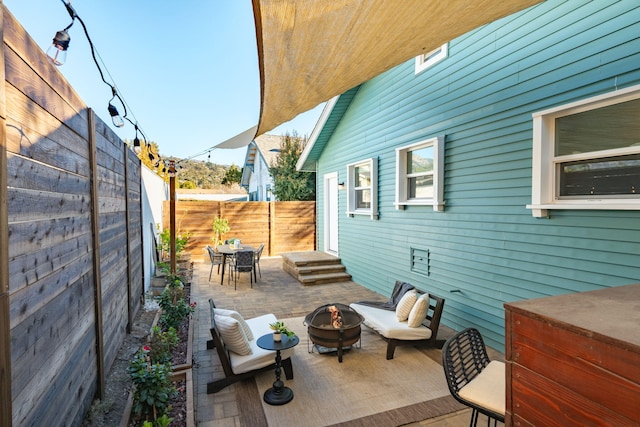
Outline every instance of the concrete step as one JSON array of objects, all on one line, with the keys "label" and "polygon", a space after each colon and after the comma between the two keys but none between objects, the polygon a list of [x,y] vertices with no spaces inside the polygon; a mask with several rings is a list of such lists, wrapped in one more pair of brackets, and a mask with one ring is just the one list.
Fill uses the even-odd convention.
[{"label": "concrete step", "polygon": [[346,267],[342,265],[339,257],[318,251],[310,251],[308,252],[299,252],[282,254],[283,264],[283,270],[298,280],[305,285],[310,285],[350,281],[352,277],[346,271]]},{"label": "concrete step", "polygon": [[340,282],[351,281],[351,275],[347,273],[327,273],[325,274],[312,274],[308,275],[298,276],[298,280],[305,286],[310,285],[316,285],[323,284]]},{"label": "concrete step", "polygon": [[314,265],[309,265],[297,268],[298,275],[304,276],[305,275],[315,275],[320,274],[339,273],[343,273],[346,271],[346,267],[340,263],[334,263],[330,264]]}]

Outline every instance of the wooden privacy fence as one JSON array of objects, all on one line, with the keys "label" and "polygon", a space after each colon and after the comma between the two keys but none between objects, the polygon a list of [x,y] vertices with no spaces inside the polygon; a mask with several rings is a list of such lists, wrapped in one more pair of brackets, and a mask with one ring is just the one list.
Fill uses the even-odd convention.
[{"label": "wooden privacy fence", "polygon": [[1,72],[5,83],[0,91],[0,275],[0,426],[80,425],[93,399],[104,391],[104,379],[140,305],[143,292],[141,222],[141,165],[134,153],[84,104],[55,67],[48,63],[44,54],[9,12],[2,6],[3,51]]},{"label": "wooden privacy fence", "polygon": [[[204,259],[206,245],[212,245],[213,231],[213,219],[218,216],[227,219],[231,228],[222,238],[239,238],[245,244],[257,247],[261,243],[265,243],[264,256],[272,256],[287,252],[315,250],[315,202],[241,202],[195,201],[177,200],[176,205],[176,227],[178,231],[190,232],[191,236],[186,248],[196,260]],[[166,201],[163,210],[163,228],[169,228],[169,202]]]}]

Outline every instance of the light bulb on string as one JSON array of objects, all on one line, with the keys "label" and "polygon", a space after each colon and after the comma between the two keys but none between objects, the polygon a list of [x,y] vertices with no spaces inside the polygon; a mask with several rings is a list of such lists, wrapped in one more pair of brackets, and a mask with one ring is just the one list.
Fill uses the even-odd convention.
[{"label": "light bulb on string", "polygon": [[68,13],[72,20],[70,24],[62,30],[58,31],[54,37],[52,45],[49,48],[46,53],[47,58],[49,62],[56,66],[62,66],[66,61],[67,52],[70,41],[70,37],[67,31],[74,23],[76,18],[79,19],[70,2],[62,1],[65,6]]},{"label": "light bulb on string", "polygon": [[124,126],[124,122],[117,109],[114,105],[109,102],[108,107],[108,111],[112,119],[112,121],[113,125],[119,128],[123,127]]},{"label": "light bulb on string", "polygon": [[49,48],[46,53],[48,61],[52,64],[56,66],[61,66],[66,62],[67,52],[68,47],[70,42],[70,37],[66,29],[58,31],[53,39],[53,44]]}]

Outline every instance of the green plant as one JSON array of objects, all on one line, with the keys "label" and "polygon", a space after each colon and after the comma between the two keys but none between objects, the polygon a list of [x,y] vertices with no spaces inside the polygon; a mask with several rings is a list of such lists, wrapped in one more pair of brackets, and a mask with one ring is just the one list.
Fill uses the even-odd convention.
[{"label": "green plant", "polygon": [[155,423],[150,421],[146,421],[145,420],[141,427],[168,427],[173,420],[174,419],[169,417],[165,414],[155,420]]},{"label": "green plant", "polygon": [[161,261],[156,264],[156,266],[158,271],[164,274],[168,274],[170,271],[170,266],[168,262],[163,262]]},{"label": "green plant", "polygon": [[217,245],[222,243],[222,236],[231,230],[231,229],[226,218],[218,217],[213,218],[213,226],[212,226],[214,233],[214,237],[212,238],[213,244]]},{"label": "green plant", "polygon": [[145,346],[135,354],[129,365],[129,373],[135,388],[134,395],[134,403],[132,409],[133,415],[145,417],[148,421],[150,416],[155,421],[167,413],[169,405],[169,401],[177,392],[171,381],[171,365],[163,363],[152,363],[150,355],[151,347]]},{"label": "green plant", "polygon": [[194,311],[196,306],[195,302],[190,304],[185,301],[184,296],[184,286],[173,286],[169,285],[158,298],[159,305],[163,311],[163,312],[160,318],[160,324],[166,328],[178,328],[183,319]]},{"label": "green plant", "polygon": [[279,321],[275,321],[277,322],[271,323],[269,324],[270,328],[276,332],[279,332],[288,336],[288,337],[292,337],[296,335],[295,332],[289,330],[285,324],[286,323]]},{"label": "green plant", "polygon": [[150,349],[149,354],[151,363],[167,363],[171,361],[171,352],[177,347],[179,339],[175,328],[171,327],[164,331],[162,331],[160,327],[156,325],[153,327],[151,340],[150,341]]},{"label": "green plant", "polygon": [[[184,250],[191,236],[191,233],[187,231],[178,230],[175,236],[176,256],[180,257],[180,255]],[[160,241],[160,248],[164,254],[170,254],[171,239],[171,235],[170,228],[165,228],[159,233]],[[158,223],[158,230],[160,226]]]},{"label": "green plant", "polygon": [[170,288],[178,288],[183,290],[184,288],[184,284],[183,279],[181,276],[177,275],[173,274],[175,275],[167,275],[166,277],[166,281]]}]

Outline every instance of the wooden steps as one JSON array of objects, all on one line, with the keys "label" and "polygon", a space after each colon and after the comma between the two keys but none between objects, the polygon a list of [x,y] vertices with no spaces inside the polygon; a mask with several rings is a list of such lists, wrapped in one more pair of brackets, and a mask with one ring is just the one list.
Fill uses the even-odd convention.
[{"label": "wooden steps", "polygon": [[281,254],[283,261],[283,270],[298,280],[304,285],[312,285],[351,281],[351,275],[346,272],[346,268],[342,264],[340,258],[320,251],[307,251],[305,252],[294,252]]}]

